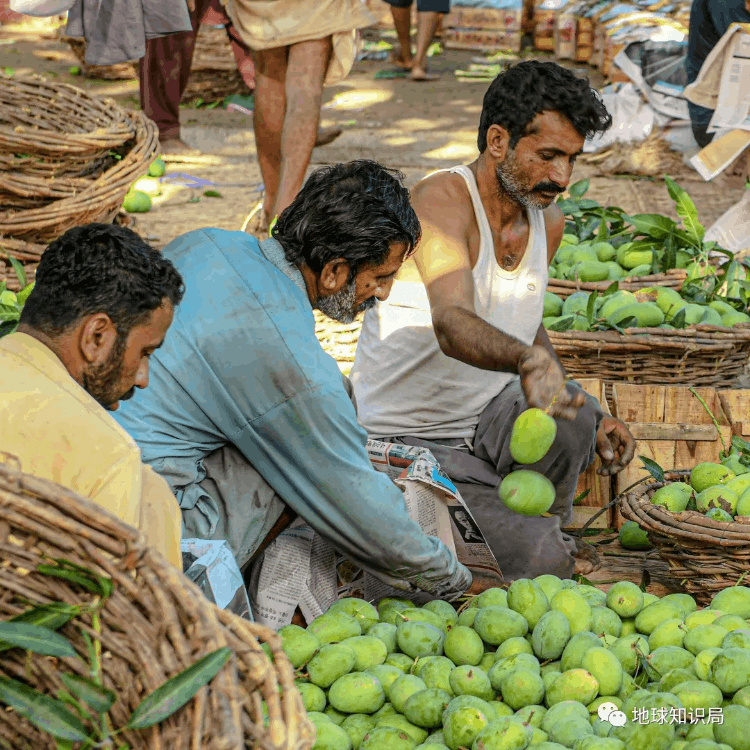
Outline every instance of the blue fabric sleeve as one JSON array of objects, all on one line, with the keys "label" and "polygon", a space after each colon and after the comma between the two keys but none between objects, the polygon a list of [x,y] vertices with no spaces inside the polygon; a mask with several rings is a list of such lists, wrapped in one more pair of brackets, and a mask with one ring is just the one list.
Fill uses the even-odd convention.
[{"label": "blue fabric sleeve", "polygon": [[389,477],[373,468],[366,451],[366,433],[358,424],[353,406],[339,380],[338,388],[319,386],[290,398],[250,424],[244,435],[232,440],[284,500],[316,531],[329,540],[345,556],[383,581],[397,588],[421,589],[441,598],[452,599],[465,592],[471,585],[471,574],[439,539],[427,536],[409,516],[402,493]]}]

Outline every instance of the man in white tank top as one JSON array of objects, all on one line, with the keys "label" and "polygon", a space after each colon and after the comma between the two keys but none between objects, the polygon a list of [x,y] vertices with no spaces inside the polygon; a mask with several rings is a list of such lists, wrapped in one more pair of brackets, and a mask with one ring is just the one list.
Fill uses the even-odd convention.
[{"label": "man in white tank top", "polygon": [[[564,217],[553,201],[568,185],[575,160],[588,136],[608,130],[612,121],[597,93],[586,82],[556,64],[530,61],[517,64],[496,78],[485,95],[478,136],[479,158],[471,164],[432,174],[413,188],[412,201],[423,228],[422,240],[413,259],[402,266],[389,298],[366,313],[351,376],[361,423],[371,437],[429,447],[463,495],[508,580],[551,573],[568,578],[574,569],[584,573],[592,570],[591,551],[561,530],[572,518],[572,503],[578,478],[599,452],[605,475],[621,471],[634,456],[635,442],[623,422],[603,414],[598,402],[570,383],[564,389],[565,373],[541,323],[549,265],[564,232]],[[557,491],[550,517],[526,517],[510,511],[499,501],[496,488],[503,477],[517,468],[531,468],[549,477]],[[557,440],[539,463],[524,467],[514,463],[509,452],[510,432],[516,417],[528,407],[547,408],[555,400],[550,412],[558,421]]]}]

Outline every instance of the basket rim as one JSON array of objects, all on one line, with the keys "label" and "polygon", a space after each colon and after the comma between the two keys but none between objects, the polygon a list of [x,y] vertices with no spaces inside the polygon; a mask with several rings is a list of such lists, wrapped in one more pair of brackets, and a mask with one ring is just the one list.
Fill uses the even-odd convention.
[{"label": "basket rim", "polygon": [[609,279],[587,282],[576,280],[549,278],[548,287],[557,286],[566,289],[571,289],[587,291],[594,291],[605,290],[616,281],[625,286],[640,285],[649,286],[651,283],[666,279],[678,281],[687,279],[687,271],[684,269],[671,269],[665,272],[643,276],[627,278],[627,277],[617,280]]},{"label": "basket rim", "polygon": [[[651,344],[684,342],[687,347],[697,337],[710,340],[707,342],[701,341],[701,346],[709,346],[713,345],[717,348],[725,348],[729,345],[750,341],[750,321],[728,328],[721,326],[704,325],[698,324],[684,329],[634,328],[625,329],[626,333],[622,334],[616,331],[569,331],[559,332],[545,329],[550,339],[555,338],[565,342],[587,341],[592,342],[599,341],[610,344],[621,344],[628,347],[646,347]],[[646,334],[648,339],[633,340],[633,335]]]},{"label": "basket rim", "polygon": [[661,482],[653,480],[647,482],[627,493],[621,501],[621,513],[629,520],[634,521],[651,534],[669,539],[699,542],[720,547],[750,547],[750,517],[745,521],[721,522],[708,518],[699,511],[686,510],[681,512],[673,512],[652,503],[648,494],[672,483],[689,478],[690,470],[672,470],[665,473],[665,481]]}]

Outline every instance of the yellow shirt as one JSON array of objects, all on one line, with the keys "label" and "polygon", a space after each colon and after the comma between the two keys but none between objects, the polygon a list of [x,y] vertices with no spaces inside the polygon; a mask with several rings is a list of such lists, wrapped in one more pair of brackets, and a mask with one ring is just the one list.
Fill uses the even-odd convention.
[{"label": "yellow shirt", "polygon": [[178,503],[166,481],[141,461],[140,451],[136,443],[108,412],[73,379],[60,359],[46,346],[27,334],[15,333],[0,339],[0,449],[18,457],[24,472],[59,483],[96,502],[142,532],[150,545],[156,548],[175,566],[182,568],[180,545],[181,515]]}]

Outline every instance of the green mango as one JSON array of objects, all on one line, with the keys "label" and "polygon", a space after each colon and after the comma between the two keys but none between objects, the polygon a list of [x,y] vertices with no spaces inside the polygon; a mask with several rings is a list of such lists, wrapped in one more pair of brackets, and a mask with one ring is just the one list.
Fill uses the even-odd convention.
[{"label": "green mango", "polygon": [[597,258],[600,262],[605,263],[614,259],[617,251],[609,242],[598,242],[593,247],[594,251],[596,252]]},{"label": "green mango", "polygon": [[651,549],[652,545],[648,538],[647,532],[643,529],[634,521],[626,521],[621,528],[618,535],[619,542],[625,549],[642,550],[646,550]]},{"label": "green mango", "polygon": [[565,615],[569,622],[571,635],[584,631],[590,631],[593,623],[593,616],[590,604],[579,594],[575,590],[568,589],[557,592],[550,603],[551,609],[561,612]]},{"label": "green mango", "polygon": [[328,698],[332,706],[338,711],[345,713],[360,713],[371,714],[380,709],[385,704],[385,693],[383,687],[374,675],[361,672],[352,672],[339,678],[332,684],[328,693]]},{"label": "green mango", "polygon": [[451,701],[452,697],[448,692],[439,689],[429,689],[412,694],[407,700],[404,706],[404,714],[409,722],[419,727],[433,729],[442,726],[442,714]]},{"label": "green mango", "polygon": [[480,637],[472,628],[458,625],[451,629],[445,639],[443,648],[446,655],[456,666],[467,664],[472,665],[478,665],[484,652],[484,646]]},{"label": "green mango", "polygon": [[401,729],[387,726],[382,727],[377,727],[366,734],[360,746],[360,750],[413,750],[417,743],[405,732]]},{"label": "green mango", "polygon": [[631,269],[626,274],[626,278],[632,278],[639,277],[648,276],[652,274],[652,265],[650,262],[648,263],[641,264]]},{"label": "green mango", "polygon": [[[544,614],[550,610],[549,602],[541,587],[534,581],[530,579],[517,579],[510,584],[507,598],[508,608],[521,614],[527,621],[529,629],[533,629]],[[542,441],[544,445],[547,441]]]},{"label": "green mango", "polygon": [[643,609],[644,603],[644,594],[637,585],[629,581],[619,581],[611,586],[607,594],[606,605],[622,618],[633,618]]},{"label": "green mango", "polygon": [[622,307],[614,312],[607,318],[612,324],[617,325],[628,318],[633,317],[636,319],[636,327],[654,327],[664,322],[664,314],[654,303],[646,302],[642,302],[629,305]]},{"label": "green mango", "polygon": [[584,282],[593,282],[608,279],[610,270],[606,263],[600,262],[596,260],[590,260],[578,263],[578,277]]}]

